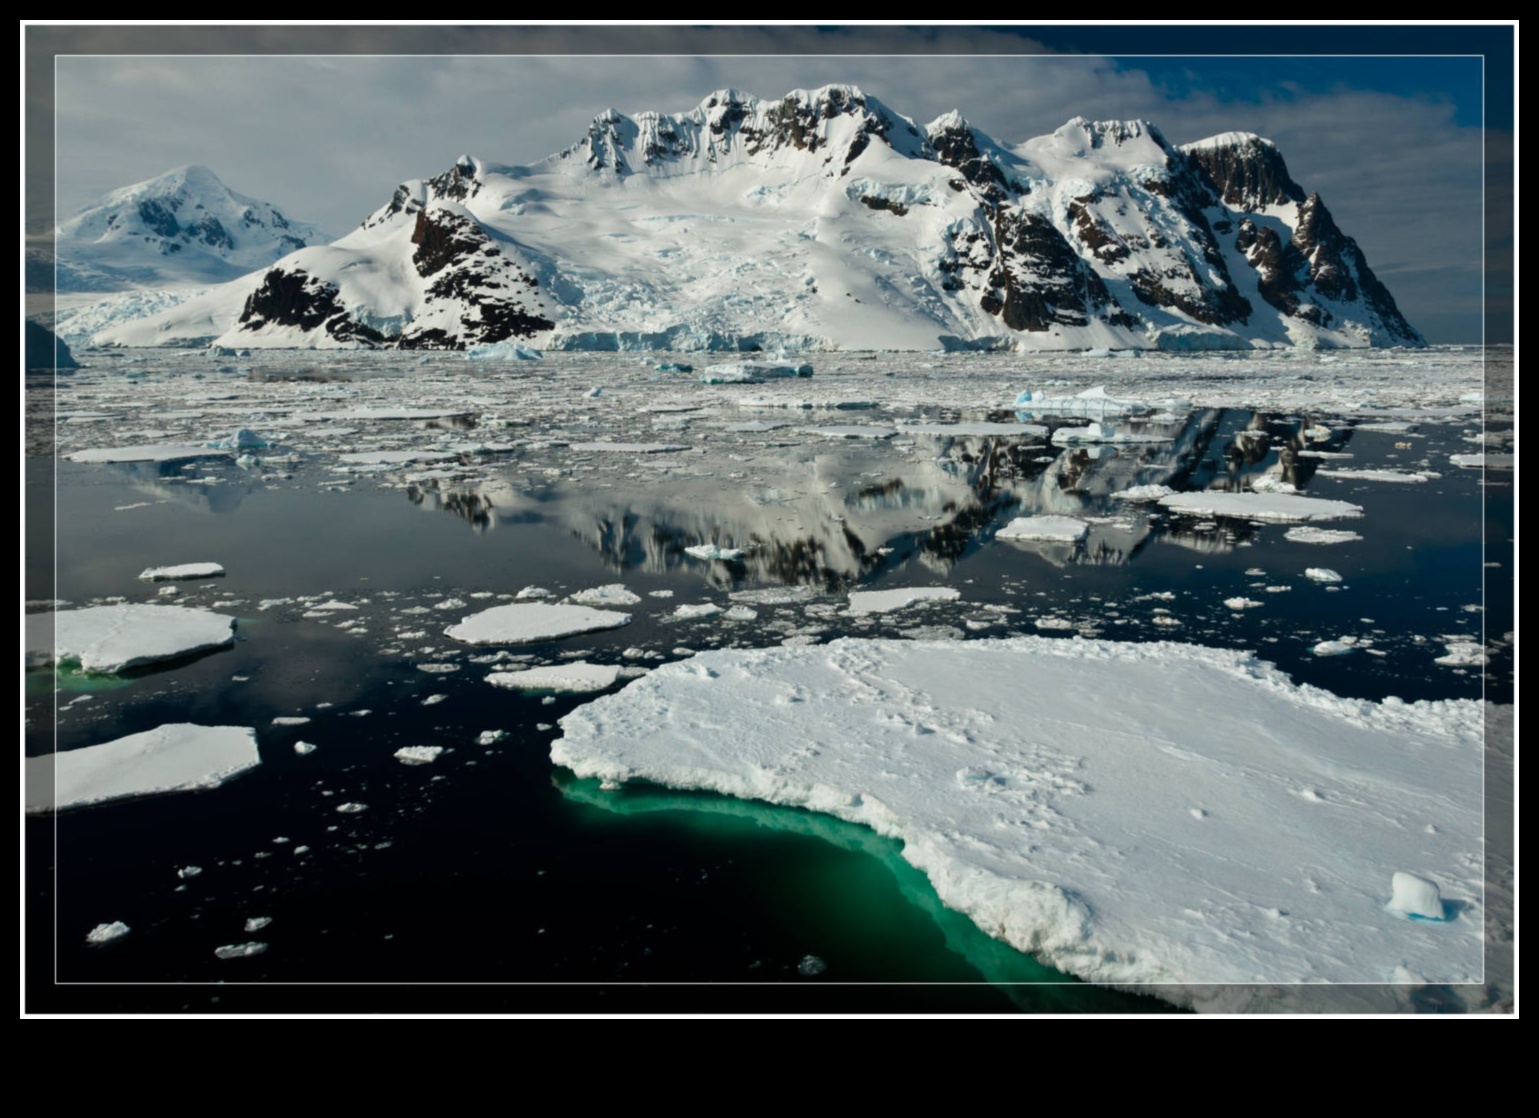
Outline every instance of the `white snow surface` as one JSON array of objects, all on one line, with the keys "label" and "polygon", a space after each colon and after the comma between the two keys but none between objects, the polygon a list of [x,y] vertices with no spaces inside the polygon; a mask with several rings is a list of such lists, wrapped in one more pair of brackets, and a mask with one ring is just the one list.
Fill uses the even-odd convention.
[{"label": "white snow surface", "polygon": [[1205,491],[1192,493],[1174,493],[1160,499],[1159,505],[1179,512],[1215,516],[1229,516],[1272,521],[1317,521],[1362,516],[1362,508],[1344,501],[1271,493]]},{"label": "white snow surface", "polygon": [[549,604],[535,602],[497,606],[466,617],[459,623],[445,629],[445,634],[453,639],[472,644],[513,644],[538,642],[623,626],[632,619],[629,614],[570,604]]},{"label": "white snow surface", "polygon": [[[823,811],[903,841],[903,856],[927,874],[941,898],[990,933],[1074,975],[1107,983],[1168,983],[1161,997],[1212,1005],[1198,983],[1397,982],[1410,972],[1426,983],[1479,982],[1482,973],[1481,704],[1465,701],[1373,704],[1298,685],[1248,653],[1183,645],[1022,637],[968,642],[840,640],[817,647],[713,651],[671,664],[566,716],[551,759],[584,777],[701,789]],[[1392,875],[1409,865],[1435,879],[1462,910],[1447,923],[1412,922],[1386,910]]]},{"label": "white snow surface", "polygon": [[166,725],[105,743],[26,759],[26,811],[35,814],[154,794],[213,788],[259,764],[256,730],[244,727],[199,725],[186,723]]},{"label": "white snow surface", "polygon": [[62,659],[77,660],[84,671],[111,673],[233,644],[235,619],[212,611],[174,605],[118,604],[31,615],[26,617],[26,645],[29,659],[40,664]]}]

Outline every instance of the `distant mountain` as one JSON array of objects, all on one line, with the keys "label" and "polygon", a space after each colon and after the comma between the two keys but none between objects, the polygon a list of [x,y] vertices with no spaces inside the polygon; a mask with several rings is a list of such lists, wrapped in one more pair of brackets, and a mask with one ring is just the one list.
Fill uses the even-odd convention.
[{"label": "distant mountain", "polygon": [[232,192],[209,168],[193,165],[176,168],[156,178],[115,190],[61,224],[55,232],[53,257],[37,239],[28,250],[27,289],[54,290],[57,259],[57,291],[109,292],[133,288],[224,283],[266,266],[298,249],[330,240],[317,226],[288,220],[275,206]]},{"label": "distant mountain", "polygon": [[1008,147],[950,113],[923,128],[851,86],[829,86],[768,101],[722,89],[685,114],[601,112],[578,142],[536,164],[508,168],[465,156],[437,177],[405,182],[357,230],[329,246],[301,248],[273,265],[173,309],[96,335],[103,344],[462,347],[514,338],[573,349],[937,348],[947,347],[1232,349],[1277,345],[1423,345],[1353,241],[1338,229],[1322,201],[1293,182],[1275,145],[1247,133],[1230,133],[1177,148],[1149,122],[1071,120],[1051,135]]}]

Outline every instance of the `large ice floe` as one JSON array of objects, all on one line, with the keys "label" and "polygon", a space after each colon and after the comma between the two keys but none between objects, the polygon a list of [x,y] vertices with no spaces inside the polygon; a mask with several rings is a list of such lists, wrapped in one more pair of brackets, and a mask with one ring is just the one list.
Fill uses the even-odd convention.
[{"label": "large ice floe", "polygon": [[572,604],[516,603],[496,607],[465,617],[462,621],[445,629],[445,634],[456,640],[473,644],[510,644],[539,642],[623,626],[632,619],[629,614]]},{"label": "large ice floe", "polygon": [[170,724],[97,745],[26,759],[26,812],[35,814],[149,795],[212,788],[260,764],[255,730],[244,727]]},{"label": "large ice floe", "polygon": [[[842,639],[823,646],[706,652],[662,668],[565,716],[551,758],[580,776],[699,789],[822,811],[902,840],[905,858],[926,873],[942,899],[992,934],[1072,974],[1107,984],[1161,983],[1161,997],[1192,1005],[1212,998],[1207,983],[1478,983],[1482,973],[1481,703],[1352,700],[1298,684],[1248,653],[1183,645],[1022,637],[961,643]],[[1412,872],[1437,885],[1451,920],[1411,922],[1389,908],[1393,875]]]},{"label": "large ice floe", "polygon": [[1296,496],[1284,493],[1228,492],[1206,491],[1189,493],[1173,493],[1158,500],[1161,506],[1178,512],[1209,516],[1228,516],[1271,521],[1316,521],[1362,516],[1362,507],[1344,501]]},{"label": "large ice floe", "polygon": [[112,673],[187,656],[201,651],[230,646],[234,641],[235,618],[205,610],[176,606],[141,604],[118,604],[31,615],[26,618],[26,647],[29,663],[45,664],[59,660],[74,660],[87,672]]}]

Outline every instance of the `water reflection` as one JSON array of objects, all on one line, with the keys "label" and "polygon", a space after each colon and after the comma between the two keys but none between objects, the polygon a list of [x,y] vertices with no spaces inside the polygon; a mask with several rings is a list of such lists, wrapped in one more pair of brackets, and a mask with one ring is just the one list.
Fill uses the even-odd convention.
[{"label": "water reflection", "polygon": [[[933,425],[906,430],[902,439],[828,447],[825,442],[761,446],[727,477],[682,465],[678,469],[630,471],[596,486],[593,473],[539,477],[511,472],[478,482],[415,484],[406,491],[414,504],[451,513],[483,533],[502,523],[555,525],[584,542],[613,570],[655,573],[698,567],[708,585],[727,590],[755,583],[847,589],[914,561],[942,575],[993,538],[1015,516],[1065,515],[1088,521],[1087,533],[1078,542],[1010,541],[1056,566],[1127,564],[1157,538],[1200,552],[1226,552],[1255,536],[1251,521],[1160,515],[1148,501],[1119,499],[1130,488],[1161,485],[1177,491],[1290,491],[1306,487],[1324,456],[1342,455],[1352,428],[1326,429],[1309,416],[1275,416],[1243,409],[1198,409],[1181,416],[1161,414],[1114,426],[1058,416],[1016,434],[948,434]],[[701,561],[685,551],[703,544],[741,551],[741,557]]]}]

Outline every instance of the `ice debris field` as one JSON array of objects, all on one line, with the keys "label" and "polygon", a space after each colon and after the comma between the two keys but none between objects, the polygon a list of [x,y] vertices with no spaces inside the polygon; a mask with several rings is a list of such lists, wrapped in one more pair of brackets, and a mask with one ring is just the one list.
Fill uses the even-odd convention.
[{"label": "ice debris field", "polygon": [[[1457,484],[1499,494],[1511,487],[1511,464],[1490,453],[1432,451],[1428,434],[1508,451],[1511,435],[1481,429],[1489,401],[1479,352],[1459,349],[1138,357],[830,353],[696,374],[646,356],[524,353],[505,363],[452,354],[98,353],[40,404],[29,392],[28,452],[57,458],[62,511],[81,482],[112,477],[122,489],[100,515],[124,537],[150,540],[72,599],[29,602],[27,662],[59,672],[53,712],[29,707],[29,736],[49,720],[66,748],[27,759],[29,812],[218,787],[274,749],[315,773],[317,804],[350,851],[385,851],[421,820],[386,787],[343,776],[342,757],[406,704],[455,729],[432,740],[394,735],[384,758],[424,795],[473,773],[482,780],[519,739],[620,798],[646,782],[808,808],[894,837],[940,898],[989,934],[1076,976],[1111,985],[1159,984],[1168,1002],[1219,1009],[1208,984],[1387,983],[1406,990],[1481,980],[1483,929],[1510,927],[1510,900],[1484,896],[1480,750],[1489,709],[1473,699],[1350,698],[1329,688],[1383,693],[1397,672],[1465,688],[1511,658],[1511,634],[1487,628],[1477,588],[1404,624],[1361,602],[1416,510]],[[350,522],[342,511],[313,519],[314,551],[291,573],[260,557],[281,542],[239,535],[243,515],[266,499],[332,502],[338,511],[390,494],[489,539],[567,540],[562,557],[536,564],[533,544],[434,583],[309,577]],[[165,723],[127,735],[137,694],[217,677],[219,657],[304,655],[314,640],[337,675],[401,669],[394,708],[264,690],[263,659],[219,678],[253,715],[232,726]],[[203,948],[224,966],[279,965],[284,947],[274,937]],[[75,942],[126,951],[141,937],[108,912],[70,932]],[[519,701],[540,712],[537,732],[491,728],[496,703]],[[303,862],[335,839],[325,832],[273,847]],[[214,538],[185,518],[230,513]]]}]

